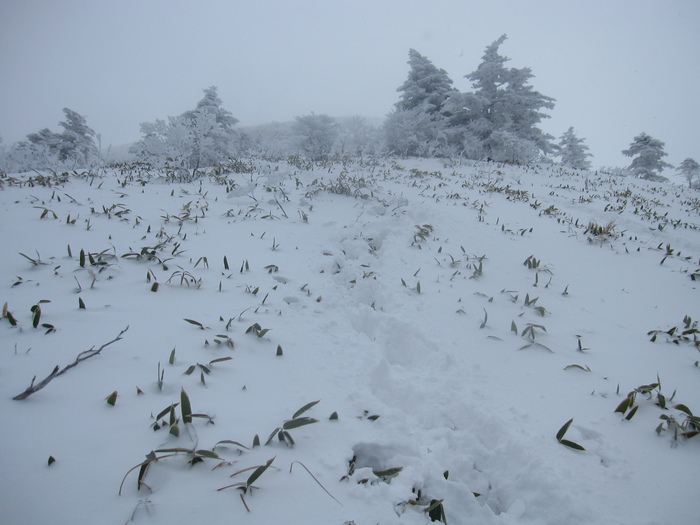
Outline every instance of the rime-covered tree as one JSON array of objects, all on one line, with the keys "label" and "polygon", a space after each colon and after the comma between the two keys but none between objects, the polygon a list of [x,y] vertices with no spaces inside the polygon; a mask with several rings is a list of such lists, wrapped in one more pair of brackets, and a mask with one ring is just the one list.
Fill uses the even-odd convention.
[{"label": "rime-covered tree", "polygon": [[428,59],[414,49],[410,49],[408,63],[410,67],[408,79],[396,90],[401,93],[400,99],[395,106],[397,110],[403,111],[418,109],[431,114],[440,112],[447,98],[456,91],[452,86],[452,81],[444,69],[439,69]]},{"label": "rime-covered tree", "polygon": [[140,160],[156,165],[170,164],[175,167],[191,168],[190,162],[194,149],[190,126],[190,122],[179,115],[178,117],[168,117],[168,122],[158,119],[153,123],[145,122],[140,125],[140,130],[143,136],[137,143],[132,146],[130,151]]},{"label": "rime-covered tree", "polygon": [[63,108],[65,119],[58,124],[63,128],[63,132],[54,132],[46,128],[27,135],[27,141],[19,142],[13,149],[11,155],[18,165],[26,167],[50,167],[54,168],[67,165],[85,167],[99,160],[99,151],[95,141],[97,135],[93,129],[87,125],[85,117],[68,108]]},{"label": "rime-covered tree", "polygon": [[43,128],[37,132],[28,134],[27,139],[30,144],[39,147],[43,147],[49,151],[59,159],[60,155],[62,138],[60,133],[53,132],[47,128]]},{"label": "rime-covered tree", "polygon": [[440,153],[441,146],[447,143],[439,140],[445,135],[441,128],[428,113],[415,109],[405,111],[395,110],[388,115],[384,123],[384,138],[388,151],[403,156],[430,156]]},{"label": "rime-covered tree", "polygon": [[349,118],[338,121],[338,132],[336,140],[336,150],[341,154],[357,155],[370,154],[378,153],[377,140],[377,128],[368,124],[365,118],[358,116],[354,116]]},{"label": "rime-covered tree", "polygon": [[218,96],[216,86],[204,89],[205,97],[197,103],[193,110],[189,110],[176,117],[168,117],[168,121],[158,120],[154,123],[141,123],[142,139],[130,149],[139,159],[159,165],[170,163],[178,167],[195,169],[214,165],[223,161],[232,154],[237,136],[234,126],[238,122],[229,111],[223,108],[221,100]]},{"label": "rime-covered tree", "polygon": [[687,158],[675,169],[679,172],[685,177],[688,183],[690,189],[693,185],[693,179],[700,179],[700,165],[693,158]]},{"label": "rime-covered tree", "polygon": [[6,155],[5,148],[2,135],[0,135],[0,173],[1,175],[3,171],[7,169],[8,160]]},{"label": "rime-covered tree", "polygon": [[554,108],[554,99],[533,89],[529,82],[533,75],[530,68],[507,68],[506,64],[510,59],[498,53],[499,47],[508,37],[504,34],[486,48],[478,68],[464,77],[472,82],[474,92],[454,94],[444,105],[445,111],[450,114],[450,122],[453,140],[467,144],[465,148],[471,156],[496,160],[523,162],[531,161],[539,154],[548,154],[553,152],[552,137],[537,127],[541,120],[550,117],[542,110]]},{"label": "rime-covered tree", "polygon": [[197,104],[195,109],[183,113],[182,117],[189,121],[192,132],[194,145],[190,162],[193,166],[198,163],[203,166],[215,164],[225,159],[231,152],[236,136],[234,126],[239,122],[229,111],[223,108],[222,101],[219,97],[215,85],[204,89],[204,96]]},{"label": "rime-covered tree", "polygon": [[338,133],[338,126],[335,120],[331,117],[325,114],[316,114],[312,112],[310,115],[296,116],[293,129],[297,142],[297,146],[300,152],[310,159],[315,160],[321,160],[327,157],[331,152]]},{"label": "rime-covered tree", "polygon": [[666,180],[660,173],[665,168],[672,168],[672,165],[662,160],[667,154],[664,150],[665,143],[652,137],[643,131],[640,135],[636,136],[628,149],[621,151],[625,156],[632,157],[632,161],[629,169],[633,175],[643,179],[654,180]]},{"label": "rime-covered tree", "polygon": [[405,155],[428,155],[440,150],[445,141],[440,139],[444,137],[445,116],[443,110],[445,102],[458,91],[452,87],[452,81],[444,70],[436,67],[432,62],[414,49],[410,49],[408,63],[410,67],[407,80],[396,90],[401,93],[399,101],[395,105],[395,110],[387,118],[384,125],[386,145],[390,151]]},{"label": "rime-covered tree", "polygon": [[558,151],[557,155],[561,157],[561,164],[568,167],[578,169],[590,169],[591,164],[587,157],[592,157],[588,147],[585,143],[584,139],[577,137],[572,126],[561,136],[558,146]]},{"label": "rime-covered tree", "polygon": [[65,120],[58,124],[65,129],[61,134],[60,150],[59,157],[62,161],[72,157],[80,162],[84,162],[86,166],[90,160],[99,156],[99,152],[95,140],[97,135],[93,129],[87,125],[85,117],[68,108],[64,108]]}]

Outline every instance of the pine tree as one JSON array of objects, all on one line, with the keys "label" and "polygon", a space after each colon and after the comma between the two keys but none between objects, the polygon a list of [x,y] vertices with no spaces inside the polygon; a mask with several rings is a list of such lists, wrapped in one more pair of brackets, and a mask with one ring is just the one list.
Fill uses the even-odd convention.
[{"label": "pine tree", "polygon": [[[509,81],[501,97],[501,119],[505,122],[502,128],[513,133],[520,138],[533,144],[535,148],[545,154],[553,153],[552,141],[554,137],[542,131],[538,126],[541,120],[550,116],[540,110],[544,109],[554,109],[554,99],[535,91],[529,83],[530,79],[534,78],[530,68],[518,68],[511,68]],[[493,107],[498,108],[499,97]]]},{"label": "pine tree", "polygon": [[154,123],[142,123],[140,128],[143,135],[142,139],[130,149],[141,160],[159,165],[168,163],[179,168],[188,168],[196,171],[199,167],[211,166],[224,161],[232,153],[237,136],[234,126],[238,121],[231,113],[222,107],[222,102],[217,93],[217,88],[213,86],[204,90],[204,98],[198,102],[195,108],[175,117],[168,117],[168,122],[158,120]]},{"label": "pine tree", "polygon": [[66,119],[58,124],[65,129],[60,135],[61,139],[59,147],[59,156],[60,160],[66,160],[70,158],[74,158],[80,162],[88,164],[90,160],[99,157],[99,152],[95,142],[96,134],[94,130],[88,126],[85,117],[68,108],[62,108]]},{"label": "pine tree", "polygon": [[215,86],[204,89],[204,96],[197,104],[195,109],[187,111],[181,115],[189,124],[192,142],[192,150],[189,161],[190,167],[209,166],[221,162],[230,154],[236,135],[234,128],[238,121],[229,111],[223,108],[222,101],[219,97]]},{"label": "pine tree", "polygon": [[693,185],[692,183],[694,178],[700,178],[700,165],[694,159],[690,158],[686,158],[676,169],[678,171],[685,177],[688,183],[690,189]]},{"label": "pine tree", "polygon": [[98,136],[92,128],[88,126],[85,117],[68,108],[62,108],[66,119],[58,124],[64,129],[61,133],[53,132],[46,128],[27,135],[27,142],[18,143],[16,149],[19,157],[24,156],[28,158],[32,156],[44,166],[57,166],[67,163],[84,167],[99,158],[99,151],[94,139]]},{"label": "pine tree", "polygon": [[444,145],[444,128],[446,123],[443,109],[447,100],[458,91],[452,87],[452,81],[444,70],[436,67],[432,62],[414,49],[410,49],[408,63],[410,67],[408,79],[396,90],[401,93],[400,99],[395,105],[395,111],[387,117],[384,126],[386,144],[389,151],[405,155],[427,155],[439,153]]},{"label": "pine tree", "polygon": [[576,169],[590,169],[591,164],[587,157],[592,157],[588,147],[585,144],[583,139],[577,137],[574,132],[574,128],[570,127],[560,138],[558,154],[561,158],[561,164],[568,167]]},{"label": "pine tree", "polygon": [[465,145],[468,154],[495,160],[526,162],[533,160],[540,153],[553,153],[552,138],[537,127],[541,119],[550,117],[541,110],[554,108],[554,99],[537,92],[528,84],[533,75],[529,68],[507,68],[505,64],[510,60],[498,52],[500,46],[508,37],[504,34],[486,48],[481,62],[475,71],[464,76],[473,83],[474,92],[454,95],[445,103],[445,112],[450,114],[450,123],[453,138]]},{"label": "pine tree", "polygon": [[60,133],[53,132],[47,128],[43,128],[37,132],[28,134],[27,139],[30,144],[37,147],[41,147],[45,148],[58,158],[60,150],[60,146],[62,139]]},{"label": "pine tree", "polygon": [[419,109],[426,113],[433,114],[440,112],[447,98],[456,91],[452,86],[452,82],[445,70],[437,68],[432,62],[414,49],[410,49],[408,63],[410,67],[408,78],[396,91],[401,92],[400,100],[395,105],[397,110],[404,111]]},{"label": "pine tree", "polygon": [[659,174],[665,167],[672,168],[672,165],[662,160],[667,154],[664,150],[665,143],[643,132],[640,135],[636,136],[628,149],[622,151],[623,155],[634,158],[629,168],[632,174],[640,178],[651,180],[666,180]]}]

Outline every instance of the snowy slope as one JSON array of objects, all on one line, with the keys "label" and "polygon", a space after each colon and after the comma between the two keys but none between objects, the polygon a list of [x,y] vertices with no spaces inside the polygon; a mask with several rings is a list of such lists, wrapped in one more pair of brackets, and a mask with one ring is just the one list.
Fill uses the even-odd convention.
[{"label": "snowy slope", "polygon": [[[699,355],[691,333],[678,337],[699,318],[700,231],[700,194],[682,188],[545,167],[518,167],[487,163],[381,159],[317,165],[256,160],[251,173],[231,173],[184,182],[127,170],[100,177],[79,174],[49,186],[32,173],[5,179],[0,195],[3,279],[0,300],[11,314],[0,321],[0,406],[6,420],[0,432],[4,453],[0,500],[2,523],[191,523],[198,522],[408,524],[428,523],[442,510],[448,524],[654,524],[695,522],[700,511],[695,480],[700,438],[677,437],[659,416],[671,416],[682,425],[689,411],[700,412]],[[86,351],[111,341],[128,326],[122,337],[22,401],[11,398]],[[180,436],[169,433],[169,405],[181,402],[183,389],[194,413],[207,414],[186,423],[182,404],[172,410]],[[151,451],[165,450],[148,467],[138,491],[139,465]],[[574,418],[563,438],[586,448],[582,452],[557,442],[557,431]],[[614,411],[629,394],[643,385],[623,414]],[[247,481],[255,471],[254,489],[220,488]],[[277,429],[286,430],[296,445],[279,441]],[[650,330],[680,329],[651,340]],[[302,415],[294,412],[317,399]],[[114,407],[105,400],[117,391]],[[274,458],[269,469],[254,470]]]}]

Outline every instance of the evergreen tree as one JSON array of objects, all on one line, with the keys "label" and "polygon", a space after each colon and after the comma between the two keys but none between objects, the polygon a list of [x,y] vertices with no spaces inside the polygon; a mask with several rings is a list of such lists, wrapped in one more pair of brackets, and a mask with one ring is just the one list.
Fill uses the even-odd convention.
[{"label": "evergreen tree", "polygon": [[506,68],[509,59],[498,52],[500,46],[508,37],[504,34],[486,48],[481,62],[475,71],[465,76],[473,84],[474,93],[454,94],[445,105],[445,112],[449,113],[452,139],[465,145],[465,151],[472,156],[506,161],[529,162],[541,153],[546,154],[553,152],[552,137],[536,127],[541,120],[550,117],[541,110],[554,108],[554,99],[544,95],[533,89],[528,82],[534,76],[529,68]]},{"label": "evergreen tree", "polygon": [[68,108],[62,108],[66,119],[58,124],[64,129],[62,133],[52,132],[47,128],[27,135],[27,142],[19,142],[15,149],[17,160],[24,157],[27,161],[33,156],[45,167],[50,166],[55,167],[68,163],[85,167],[99,158],[99,151],[95,141],[97,135],[93,129],[88,126],[85,117]]},{"label": "evergreen tree", "polygon": [[58,124],[65,129],[60,135],[61,137],[59,156],[60,160],[66,160],[70,158],[74,158],[79,161],[88,164],[90,160],[99,156],[99,152],[95,140],[97,136],[94,130],[88,126],[85,117],[68,108],[64,108],[65,120]]},{"label": "evergreen tree", "polygon": [[196,169],[200,167],[211,166],[224,161],[232,153],[237,136],[234,126],[238,121],[231,113],[222,107],[222,102],[217,93],[217,88],[213,86],[204,90],[204,98],[198,102],[195,108],[175,117],[169,117],[167,122],[157,119],[155,123],[142,123],[140,128],[143,135],[142,139],[131,148],[131,152],[135,154],[139,159],[156,164],[172,163],[182,168]]},{"label": "evergreen tree", "polygon": [[218,97],[216,86],[204,89],[204,96],[197,104],[195,109],[187,111],[181,115],[188,123],[191,131],[192,149],[189,161],[190,167],[209,166],[221,162],[230,154],[236,135],[234,128],[238,121],[230,112],[222,107],[222,100]]},{"label": "evergreen tree", "polygon": [[42,147],[46,149],[58,158],[59,158],[60,146],[62,139],[60,134],[49,130],[48,128],[43,128],[37,132],[28,134],[27,139],[30,144],[37,147]]},{"label": "evergreen tree", "polygon": [[409,69],[408,79],[396,90],[401,93],[399,101],[395,105],[395,111],[387,117],[384,127],[386,143],[389,151],[405,155],[426,155],[439,153],[445,143],[444,137],[445,117],[443,110],[446,101],[457,92],[452,86],[452,81],[444,70],[438,68],[427,58],[423,56],[414,49],[409,49]]},{"label": "evergreen tree", "polygon": [[692,182],[694,178],[700,178],[700,165],[694,159],[690,158],[686,158],[676,169],[678,171],[685,177],[688,183],[689,189],[693,186]]},{"label": "evergreen tree", "polygon": [[400,99],[395,105],[397,110],[404,111],[419,109],[431,115],[440,112],[447,98],[456,91],[452,86],[452,82],[445,70],[437,68],[429,59],[423,56],[414,49],[409,49],[409,63],[410,68],[407,80],[396,90],[401,93]]},{"label": "evergreen tree", "polygon": [[[554,99],[538,92],[527,82],[534,77],[530,68],[522,68],[518,69],[512,68],[510,72],[510,79],[502,95],[501,120],[505,121],[501,128],[511,132],[521,139],[531,143],[545,155],[553,152],[552,141],[554,137],[544,132],[537,127],[542,119],[549,118],[548,114],[541,112],[543,108],[554,109]],[[494,108],[498,108],[498,104],[494,104]],[[501,90],[496,93],[501,94]]]},{"label": "evergreen tree", "polygon": [[568,167],[576,169],[590,169],[591,164],[587,157],[592,157],[588,147],[585,144],[583,139],[577,137],[574,132],[574,128],[570,127],[561,137],[559,143],[558,154],[561,158],[561,164]]},{"label": "evergreen tree", "polygon": [[668,155],[664,150],[665,143],[643,132],[640,135],[636,136],[628,149],[622,151],[623,155],[634,158],[629,168],[632,174],[640,178],[652,180],[667,180],[659,174],[666,167],[670,168],[673,166],[661,159]]}]

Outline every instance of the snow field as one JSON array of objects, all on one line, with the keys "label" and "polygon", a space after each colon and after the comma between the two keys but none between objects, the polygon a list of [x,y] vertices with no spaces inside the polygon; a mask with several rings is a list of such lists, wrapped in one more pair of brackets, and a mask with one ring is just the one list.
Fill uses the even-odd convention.
[{"label": "snow field", "polygon": [[[647,331],[680,325],[686,315],[697,321],[697,285],[690,277],[700,264],[699,196],[684,189],[546,167],[518,167],[487,163],[381,159],[373,163],[331,164],[304,170],[287,163],[256,160],[254,173],[180,183],[154,178],[142,184],[117,173],[94,179],[76,177],[57,187],[6,184],[0,195],[4,301],[19,325],[0,320],[0,398],[7,421],[1,435],[7,454],[0,501],[6,523],[87,522],[190,523],[203,519],[295,523],[428,523],[427,503],[441,499],[448,523],[539,524],[691,522],[699,510],[692,477],[699,442],[653,432],[666,411],[682,421],[682,412],[662,409],[639,393],[633,420],[613,411],[630,391],[660,378],[663,395],[694,410],[700,406],[696,349],[690,344],[651,343]],[[121,496],[117,494],[123,476],[152,450],[175,447],[214,450],[221,458],[190,465],[186,454],[152,463],[138,492],[136,470],[127,477]],[[195,411],[213,416],[213,426],[200,418],[180,427],[179,437],[152,428],[153,416],[179,400],[184,387]],[[111,340],[128,325],[124,338],[21,402],[10,399],[82,351]],[[321,401],[303,414],[319,422],[290,430],[295,447],[278,442],[248,450],[214,445],[230,439],[250,447],[256,433],[262,442],[307,402]],[[216,489],[246,479],[250,472],[229,475],[274,459],[246,496],[249,515],[235,489]],[[32,328],[31,306],[41,301],[42,321],[56,326],[55,332]],[[573,417],[565,438],[585,446],[583,453],[557,443],[556,432]],[[585,232],[590,222],[616,225],[608,239]],[[183,374],[191,366],[223,357],[233,358],[210,365],[211,373]],[[79,250],[101,255],[105,264],[79,264]],[[295,461],[301,462],[342,505],[331,499]],[[155,258],[126,256],[145,247],[155,250]],[[245,331],[256,323],[268,331],[261,338]],[[374,473],[402,467],[390,480]],[[103,399],[115,390],[119,393],[114,407]],[[330,188],[368,196],[363,198],[330,192]],[[535,269],[522,264],[532,255],[539,263]],[[162,389],[157,386],[158,363],[164,372]],[[46,207],[59,218],[39,218]]]}]

